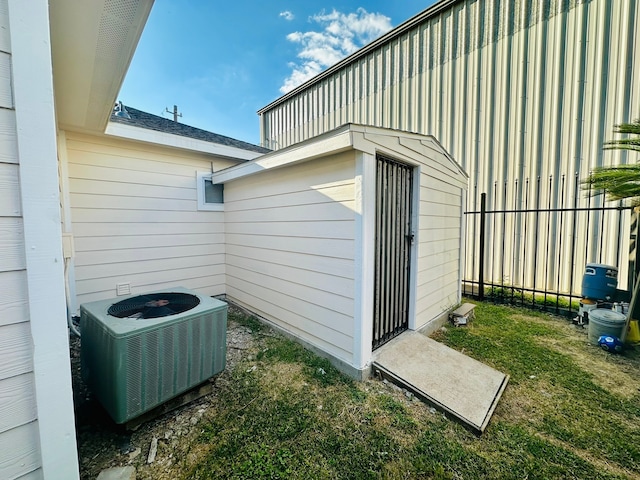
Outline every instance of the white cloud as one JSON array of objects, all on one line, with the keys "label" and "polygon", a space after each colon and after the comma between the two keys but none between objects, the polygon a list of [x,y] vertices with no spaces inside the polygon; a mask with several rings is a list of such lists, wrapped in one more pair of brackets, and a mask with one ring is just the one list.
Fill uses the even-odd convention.
[{"label": "white cloud", "polygon": [[284,18],[284,19],[288,21],[292,21],[295,17],[294,14],[290,11],[284,11],[280,13],[279,16]]},{"label": "white cloud", "polygon": [[334,10],[329,13],[322,12],[309,18],[310,22],[317,23],[322,27],[322,31],[294,32],[287,35],[287,40],[300,46],[297,56],[300,61],[289,63],[292,70],[291,75],[285,79],[280,89],[281,93],[287,93],[327,68],[388,31],[392,28],[389,17],[376,13],[369,13],[363,8],[358,8],[356,12],[347,14]]}]

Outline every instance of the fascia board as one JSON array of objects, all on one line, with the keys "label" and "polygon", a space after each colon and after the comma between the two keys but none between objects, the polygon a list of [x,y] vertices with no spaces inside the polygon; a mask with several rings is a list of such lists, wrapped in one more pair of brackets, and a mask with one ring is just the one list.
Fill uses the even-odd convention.
[{"label": "fascia board", "polygon": [[111,122],[109,122],[105,133],[110,136],[177,148],[215,155],[228,158],[244,160],[252,160],[264,154],[230,146],[208,142],[183,136],[171,134],[143,128]]},{"label": "fascia board", "polygon": [[359,135],[355,135],[354,144],[354,148],[370,154],[385,150],[403,155],[408,158],[411,158],[410,152],[415,152],[423,156],[428,157],[427,150],[435,148],[449,160],[451,169],[456,172],[464,178],[464,183],[468,179],[468,175],[465,171],[434,136],[415,133],[383,129],[378,127],[364,126],[356,126]]},{"label": "fascia board", "polygon": [[265,171],[292,165],[353,149],[353,136],[350,128],[343,128],[327,137],[319,137],[292,147],[264,155],[250,162],[220,171],[212,175],[212,182],[217,184],[230,182],[247,176],[257,174]]}]

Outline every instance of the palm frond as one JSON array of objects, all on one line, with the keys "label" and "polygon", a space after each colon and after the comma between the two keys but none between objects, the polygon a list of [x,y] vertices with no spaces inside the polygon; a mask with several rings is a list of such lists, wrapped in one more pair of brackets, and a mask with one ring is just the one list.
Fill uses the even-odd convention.
[{"label": "palm frond", "polygon": [[590,190],[592,195],[607,193],[610,200],[619,200],[636,197],[640,197],[640,164],[629,164],[609,167],[604,167],[596,168],[586,179],[582,181],[582,188],[586,190]]},{"label": "palm frond", "polygon": [[[609,200],[635,199],[640,201],[640,164],[624,164],[597,168],[585,179],[581,181],[582,188],[589,191],[590,195],[606,194]],[[608,150],[615,149],[640,152],[640,118],[632,122],[619,124],[614,126],[614,133],[633,136],[630,137],[608,141],[603,144],[603,149]]]},{"label": "palm frond", "polygon": [[624,134],[633,134],[640,135],[640,118],[633,121],[634,122],[619,124],[614,126],[614,132]]}]

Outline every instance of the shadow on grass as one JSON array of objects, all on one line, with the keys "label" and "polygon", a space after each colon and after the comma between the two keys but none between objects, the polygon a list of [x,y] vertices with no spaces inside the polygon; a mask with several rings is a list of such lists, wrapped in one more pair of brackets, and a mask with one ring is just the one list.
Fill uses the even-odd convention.
[{"label": "shadow on grass", "polygon": [[[449,328],[437,335],[437,339],[511,375],[512,381],[488,429],[480,438],[419,402],[413,401],[394,389],[374,380],[356,383],[339,373],[333,366],[295,343],[275,335],[265,336],[257,357],[238,366],[220,391],[213,409],[202,425],[200,438],[184,456],[184,478],[286,479],[463,478],[475,479],[570,478],[608,479],[633,477],[640,474],[638,395],[628,398],[616,395],[597,383],[584,365],[554,347],[558,336],[570,336],[566,321],[511,308],[480,304],[476,310],[476,320],[467,328]],[[521,415],[509,406],[519,403],[518,395],[525,395],[536,415]],[[585,362],[608,361],[602,352],[585,347]],[[621,358],[621,367],[638,366],[637,358]]]}]

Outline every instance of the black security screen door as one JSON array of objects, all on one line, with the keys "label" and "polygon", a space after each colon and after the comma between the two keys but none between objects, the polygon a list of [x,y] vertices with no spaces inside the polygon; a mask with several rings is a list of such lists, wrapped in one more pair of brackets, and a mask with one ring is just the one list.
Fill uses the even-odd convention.
[{"label": "black security screen door", "polygon": [[408,328],[410,262],[413,237],[411,226],[412,204],[413,168],[388,158],[377,156],[376,226],[376,238],[374,304],[373,349],[379,347]]}]

